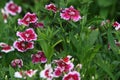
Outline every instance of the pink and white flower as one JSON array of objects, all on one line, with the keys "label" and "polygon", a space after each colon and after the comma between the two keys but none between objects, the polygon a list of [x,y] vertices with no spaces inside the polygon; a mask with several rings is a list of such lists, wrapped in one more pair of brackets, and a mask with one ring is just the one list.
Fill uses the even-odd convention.
[{"label": "pink and white flower", "polygon": [[60,77],[62,75],[63,71],[64,70],[59,67],[55,68],[55,69],[53,73],[53,76],[56,77]]},{"label": "pink and white flower", "polygon": [[113,23],[113,27],[115,27],[115,30],[120,30],[120,23],[118,23],[117,21]]},{"label": "pink and white flower", "polygon": [[27,75],[29,77],[31,77],[36,74],[37,70],[33,70],[31,69],[29,70],[24,72],[26,76]]},{"label": "pink and white flower", "polygon": [[51,64],[46,64],[45,67],[45,69],[40,72],[40,77],[48,80],[52,80],[53,76],[52,71],[53,73],[53,70],[51,66]]},{"label": "pink and white flower", "polygon": [[120,41],[119,43],[116,39],[115,41],[114,39],[116,46],[120,47]]},{"label": "pink and white flower", "polygon": [[30,23],[33,23],[37,22],[38,19],[35,13],[33,13],[27,12],[23,18],[24,19],[18,19],[18,24],[21,25],[29,26]]},{"label": "pink and white flower", "polygon": [[1,9],[2,16],[4,20],[4,23],[7,23],[8,16],[9,16],[8,12],[3,9]]},{"label": "pink and white flower", "polygon": [[20,13],[22,10],[23,9],[12,1],[11,1],[7,3],[6,2],[5,9],[9,14],[10,14],[14,16],[15,15],[18,13]]},{"label": "pink and white flower", "polygon": [[71,6],[68,8],[66,8],[62,10],[61,11],[60,15],[62,19],[69,20],[73,20],[75,22],[79,21],[81,18],[79,11],[73,8],[75,7]]},{"label": "pink and white flower", "polygon": [[[114,40],[115,45],[118,47],[120,47],[120,42],[116,40]],[[110,44],[108,44],[108,48],[110,51],[111,47]]]},{"label": "pink and white flower", "polygon": [[70,61],[71,56],[68,56],[64,58],[59,60],[55,60],[55,62],[59,68],[60,67],[64,72],[69,72],[70,71],[74,68],[74,64]]},{"label": "pink and white flower", "polygon": [[77,71],[73,71],[71,72],[70,72],[64,76],[62,80],[80,80],[80,75]]},{"label": "pink and white flower", "polygon": [[0,45],[1,49],[2,48],[1,52],[3,52],[7,53],[15,50],[14,49],[13,47],[8,45],[8,44],[1,42]]},{"label": "pink and white flower", "polygon": [[45,5],[45,9],[50,10],[56,13],[57,9],[58,8],[54,5],[56,4],[50,3],[52,4]]},{"label": "pink and white flower", "polygon": [[14,73],[14,77],[17,78],[23,78],[23,73],[22,72],[18,72],[18,71]]},{"label": "pink and white flower", "polygon": [[11,66],[13,67],[17,67],[21,68],[23,66],[23,62],[22,59],[14,59],[13,61],[12,59]]},{"label": "pink and white flower", "polygon": [[24,52],[28,50],[29,49],[33,49],[34,47],[34,42],[28,42],[21,40],[18,41],[16,40],[13,45],[15,49],[16,48],[18,51],[23,52]]},{"label": "pink and white flower", "polygon": [[69,55],[67,56],[66,57],[62,59],[65,63],[70,63],[71,61],[69,60],[73,57]]},{"label": "pink and white flower", "polygon": [[34,63],[40,63],[38,62],[42,63],[46,63],[47,62],[47,58],[45,57],[44,52],[40,51],[36,54],[32,54],[31,56],[33,64]]},{"label": "pink and white flower", "polygon": [[63,68],[63,71],[67,72],[71,71],[74,67],[74,64],[72,63],[65,63],[64,61],[60,60],[55,63],[57,63],[57,67],[58,65],[62,70]]},{"label": "pink and white flower", "polygon": [[31,28],[28,29],[23,32],[19,32],[18,30],[17,35],[18,36],[24,41],[28,41],[29,42],[30,41],[37,40],[37,35],[33,29]]},{"label": "pink and white flower", "polygon": [[110,20],[104,20],[101,22],[101,26],[103,26],[108,23],[110,23]]},{"label": "pink and white flower", "polygon": [[45,25],[41,22],[37,22],[33,24],[33,27],[38,28],[43,28],[44,26]]}]

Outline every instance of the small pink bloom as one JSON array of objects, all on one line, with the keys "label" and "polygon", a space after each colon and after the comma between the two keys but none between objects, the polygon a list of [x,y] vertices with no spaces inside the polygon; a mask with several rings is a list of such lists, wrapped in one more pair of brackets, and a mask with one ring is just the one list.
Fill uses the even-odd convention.
[{"label": "small pink bloom", "polygon": [[1,9],[2,16],[4,20],[4,23],[7,23],[8,16],[9,16],[8,12],[3,9]]},{"label": "small pink bloom", "polygon": [[37,40],[37,35],[33,29],[31,28],[28,29],[23,32],[19,32],[18,30],[17,35],[18,36],[24,41],[28,41]]},{"label": "small pink bloom", "polygon": [[[119,42],[115,40],[114,41],[116,46],[119,47],[120,47],[120,42]],[[111,47],[110,44],[108,44],[108,48],[110,51]]]},{"label": "small pink bloom", "polygon": [[22,8],[14,3],[15,2],[11,1],[7,3],[6,2],[5,9],[9,14],[10,14],[14,16],[15,15],[17,14],[15,13],[20,13],[22,10]]},{"label": "small pink bloom", "polygon": [[56,77],[60,77],[62,75],[63,69],[62,69],[59,67],[55,68],[55,71],[53,72],[53,76]]},{"label": "small pink bloom", "polygon": [[44,26],[44,24],[40,22],[37,22],[33,24],[33,27],[37,28],[40,27],[38,28],[43,28]]},{"label": "small pink bloom", "polygon": [[26,13],[24,17],[22,18],[24,19],[18,19],[18,24],[21,25],[29,26],[30,23],[34,23],[37,22],[38,19],[35,13],[32,13],[32,15],[29,11],[28,13]]},{"label": "small pink bloom", "polygon": [[108,23],[110,23],[110,20],[104,20],[101,22],[101,26],[103,26]]},{"label": "small pink bloom", "polygon": [[117,21],[113,23],[113,27],[115,27],[115,30],[120,30],[120,25]]},{"label": "small pink bloom", "polygon": [[0,44],[0,48],[1,46],[2,48],[1,52],[3,52],[7,53],[11,51],[14,51],[14,48],[13,47],[8,45],[8,44],[1,42]]},{"label": "small pink bloom", "polygon": [[70,62],[68,63],[67,63],[62,60],[58,60],[56,61],[58,68],[59,66],[62,70],[63,68],[63,71],[67,72],[71,71],[74,67],[74,64]]},{"label": "small pink bloom", "polygon": [[114,39],[116,46],[120,47],[120,42],[119,42],[115,40]]},{"label": "small pink bloom", "polygon": [[68,74],[64,76],[62,80],[80,80],[80,74],[78,72],[74,71],[73,72],[69,72]]},{"label": "small pink bloom", "polygon": [[12,68],[13,67],[17,67],[17,65],[20,69],[23,65],[23,63],[22,59],[14,59],[11,63]]},{"label": "small pink bloom", "polygon": [[33,69],[29,70],[24,72],[26,76],[31,77],[36,74],[37,70],[31,70]]},{"label": "small pink bloom", "polygon": [[46,63],[47,62],[47,58],[45,57],[44,52],[40,51],[36,54],[32,54],[31,56],[32,58],[32,62],[35,63],[40,63],[38,62],[42,63]]},{"label": "small pink bloom", "polygon": [[72,56],[68,55],[67,57],[63,58],[63,60],[65,63],[69,63]]},{"label": "small pink bloom", "polygon": [[45,67],[45,69],[40,72],[40,77],[41,77],[48,80],[52,80],[53,76],[52,71],[53,73],[53,70],[51,66],[51,64],[46,64]]},{"label": "small pink bloom", "polygon": [[69,20],[73,20],[75,22],[79,21],[81,18],[79,11],[73,8],[75,7],[71,6],[68,8],[66,8],[61,11],[60,15],[62,19]]},{"label": "small pink bloom", "polygon": [[52,4],[52,3],[48,5],[45,5],[45,8],[48,10],[50,10],[56,13],[57,9],[55,5],[56,4]]},{"label": "small pink bloom", "polygon": [[34,47],[34,42],[28,42],[24,41],[20,40],[22,41],[15,41],[13,45],[15,49],[16,48],[18,51],[23,52],[24,52],[28,50],[29,49],[33,49]]}]

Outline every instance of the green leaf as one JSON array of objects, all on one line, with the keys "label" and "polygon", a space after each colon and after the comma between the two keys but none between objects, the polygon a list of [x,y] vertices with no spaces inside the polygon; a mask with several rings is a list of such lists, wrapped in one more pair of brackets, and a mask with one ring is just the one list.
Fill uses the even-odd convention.
[{"label": "green leaf", "polygon": [[110,30],[108,30],[107,35],[108,37],[108,41],[112,50],[115,54],[118,53],[119,53],[118,47],[115,45],[115,40]]},{"label": "green leaf", "polygon": [[11,80],[15,80],[14,76],[14,72],[15,72],[13,68],[10,66],[9,67],[9,72],[11,79]]}]

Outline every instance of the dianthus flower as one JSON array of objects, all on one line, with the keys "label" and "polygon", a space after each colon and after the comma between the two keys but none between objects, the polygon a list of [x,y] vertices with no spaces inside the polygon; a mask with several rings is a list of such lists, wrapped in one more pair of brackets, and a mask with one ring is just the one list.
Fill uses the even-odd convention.
[{"label": "dianthus flower", "polygon": [[73,20],[75,22],[79,21],[81,18],[79,11],[73,8],[75,7],[71,6],[68,8],[66,8],[62,10],[61,11],[60,15],[62,19],[69,20]]},{"label": "dianthus flower", "polygon": [[23,9],[12,1],[11,1],[7,3],[6,3],[5,7],[5,11],[6,11],[10,14],[14,16],[15,15],[18,13],[20,13],[22,10]]},{"label": "dianthus flower", "polygon": [[42,63],[46,63],[47,62],[47,58],[45,56],[44,52],[40,51],[36,54],[32,54],[31,56],[32,58],[32,62],[35,63],[40,63],[38,62]]},{"label": "dianthus flower", "polygon": [[30,23],[34,23],[37,22],[38,19],[35,13],[33,13],[27,12],[23,18],[22,19],[18,19],[18,24],[20,25],[29,26]]},{"label": "dianthus flower", "polygon": [[19,32],[18,30],[17,35],[18,36],[24,41],[29,41],[27,42],[31,41],[35,40],[33,41],[37,40],[37,35],[33,29],[32,28],[28,28],[30,29],[27,29],[23,32]]},{"label": "dianthus flower", "polygon": [[2,48],[1,52],[3,52],[7,53],[15,50],[14,49],[12,46],[11,46],[5,43],[1,42],[0,45],[1,49]]}]

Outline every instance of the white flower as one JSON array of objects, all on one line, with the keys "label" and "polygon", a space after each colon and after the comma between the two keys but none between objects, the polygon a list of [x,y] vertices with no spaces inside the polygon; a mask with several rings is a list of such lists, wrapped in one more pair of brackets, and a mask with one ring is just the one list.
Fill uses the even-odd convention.
[{"label": "white flower", "polygon": [[51,68],[51,64],[46,64],[45,67],[45,69],[40,72],[40,77],[44,78],[48,80],[52,80],[53,76],[52,71],[53,73],[53,69]]},{"label": "white flower", "polygon": [[15,72],[14,75],[15,78],[23,78],[22,73],[20,72]]}]

